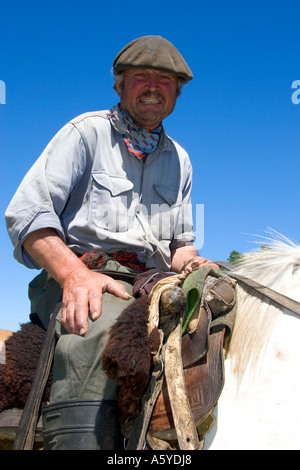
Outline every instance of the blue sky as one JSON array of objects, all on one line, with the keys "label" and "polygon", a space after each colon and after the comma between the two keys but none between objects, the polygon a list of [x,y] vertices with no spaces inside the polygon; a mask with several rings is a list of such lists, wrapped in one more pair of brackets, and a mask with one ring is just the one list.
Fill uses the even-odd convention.
[{"label": "blue sky", "polygon": [[[194,73],[194,80],[184,88],[174,112],[165,122],[166,132],[188,150],[194,169],[193,205],[204,204],[204,243],[201,254],[211,259],[226,260],[232,250],[244,251],[255,248],[253,236],[271,227],[300,243],[299,218],[299,184],[300,104],[292,103],[292,83],[300,78],[299,48],[300,44],[300,7],[297,1],[260,0],[244,1],[165,1],[159,2],[129,1],[73,0],[13,1],[0,4],[1,29],[0,34],[0,78],[6,85],[5,104],[0,104],[1,212],[0,240],[2,249],[0,327],[15,330],[20,322],[28,321],[27,283],[39,272],[24,267],[13,259],[13,251],[4,222],[4,212],[20,181],[53,136],[66,122],[83,112],[109,108],[118,101],[112,86],[111,68],[114,57],[123,46],[136,37],[151,34],[163,35],[180,50]],[[4,95],[0,87],[0,103]]]}]

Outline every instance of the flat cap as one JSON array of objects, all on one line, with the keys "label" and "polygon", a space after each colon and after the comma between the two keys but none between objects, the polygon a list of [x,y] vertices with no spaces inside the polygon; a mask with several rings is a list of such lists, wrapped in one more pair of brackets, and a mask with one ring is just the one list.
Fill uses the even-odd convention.
[{"label": "flat cap", "polygon": [[129,68],[135,67],[142,68],[152,68],[169,72],[176,74],[179,77],[187,81],[192,80],[193,75],[188,65],[178,50],[172,43],[160,36],[143,36],[132,41],[123,48],[116,56],[113,63],[113,69],[115,73],[119,73]]}]

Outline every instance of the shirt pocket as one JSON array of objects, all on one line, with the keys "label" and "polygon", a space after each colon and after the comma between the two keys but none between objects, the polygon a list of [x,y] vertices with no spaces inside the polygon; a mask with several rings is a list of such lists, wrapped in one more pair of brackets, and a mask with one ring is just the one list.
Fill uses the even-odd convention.
[{"label": "shirt pocket", "polygon": [[124,177],[109,174],[106,172],[94,172],[92,175],[91,210],[92,220],[93,224],[99,228],[114,232],[122,232],[127,230],[130,222],[128,219],[128,215],[132,200],[132,190],[134,185],[131,181]]},{"label": "shirt pocket", "polygon": [[154,184],[154,203],[151,208],[151,223],[152,231],[156,238],[163,240],[173,240],[175,229],[177,222],[179,212],[182,202],[182,193],[180,190],[161,185]]},{"label": "shirt pocket", "polygon": [[170,187],[156,184],[154,184],[155,195],[154,196],[154,200],[161,204],[166,204],[172,208],[182,203],[182,193],[180,190],[171,188]]}]

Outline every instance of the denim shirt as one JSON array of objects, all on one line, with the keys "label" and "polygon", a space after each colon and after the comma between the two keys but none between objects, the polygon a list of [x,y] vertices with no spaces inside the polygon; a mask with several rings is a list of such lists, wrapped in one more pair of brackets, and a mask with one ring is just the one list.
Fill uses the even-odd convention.
[{"label": "denim shirt", "polygon": [[129,153],[122,136],[108,118],[109,111],[100,111],[82,114],[64,126],[51,141],[24,178],[6,211],[7,228],[14,247],[14,256],[20,262],[31,268],[41,269],[39,265],[31,258],[23,247],[23,242],[30,233],[39,229],[49,227],[54,229],[71,250],[80,255],[86,252],[100,249],[108,253],[123,250],[134,252],[147,267],[154,267],[165,270],[171,267],[171,250],[193,242],[191,201],[190,196],[191,190],[192,170],[189,158],[184,149],[162,131],[158,148],[144,159],[140,159]]}]

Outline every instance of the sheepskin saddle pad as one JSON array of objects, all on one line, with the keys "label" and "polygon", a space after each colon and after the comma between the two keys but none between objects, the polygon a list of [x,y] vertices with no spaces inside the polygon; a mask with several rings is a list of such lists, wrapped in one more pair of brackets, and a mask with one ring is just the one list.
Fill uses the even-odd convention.
[{"label": "sheepskin saddle pad", "polygon": [[[111,329],[108,343],[101,359],[103,367],[109,376],[118,383],[117,397],[121,424],[126,428],[126,423],[131,423],[142,412],[141,408],[142,398],[146,392],[157,357],[163,364],[164,358],[162,353],[171,331],[180,323],[181,327],[181,360],[177,368],[183,367],[183,371],[186,391],[193,418],[199,433],[208,432],[203,429],[208,427],[208,416],[218,401],[224,382],[224,371],[223,354],[228,344],[234,323],[236,302],[235,282],[223,273],[209,268],[201,268],[187,275],[177,275],[152,271],[140,274],[136,279],[134,289],[135,301],[125,309]],[[161,390],[153,408],[148,430],[152,437],[171,440],[176,438],[168,387],[164,378]]]}]

